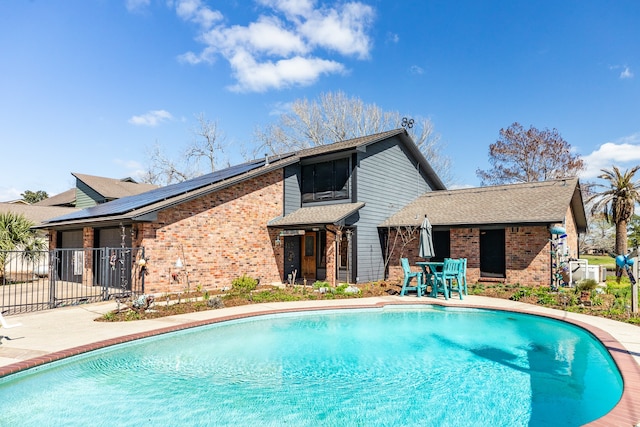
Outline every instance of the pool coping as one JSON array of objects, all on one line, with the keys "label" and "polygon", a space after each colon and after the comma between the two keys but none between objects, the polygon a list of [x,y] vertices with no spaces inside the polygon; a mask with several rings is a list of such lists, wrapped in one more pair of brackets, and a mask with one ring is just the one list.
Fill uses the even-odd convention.
[{"label": "pool coping", "polygon": [[635,358],[640,357],[640,353],[632,352],[610,333],[595,325],[589,323],[591,316],[582,315],[581,319],[575,318],[560,310],[546,309],[523,303],[506,305],[484,299],[476,303],[468,301],[472,299],[446,301],[442,299],[406,297],[380,297],[370,298],[323,301],[303,301],[292,303],[259,304],[213,310],[170,317],[179,323],[157,328],[158,322],[141,321],[133,322],[142,325],[147,322],[149,329],[121,335],[51,352],[0,367],[0,378],[8,375],[73,356],[114,345],[163,334],[222,322],[272,314],[343,309],[381,308],[385,306],[400,305],[434,305],[446,307],[460,307],[493,310],[536,315],[571,323],[588,331],[600,341],[608,351],[620,371],[623,381],[623,394],[617,405],[606,415],[585,425],[588,426],[640,426],[640,362]]}]

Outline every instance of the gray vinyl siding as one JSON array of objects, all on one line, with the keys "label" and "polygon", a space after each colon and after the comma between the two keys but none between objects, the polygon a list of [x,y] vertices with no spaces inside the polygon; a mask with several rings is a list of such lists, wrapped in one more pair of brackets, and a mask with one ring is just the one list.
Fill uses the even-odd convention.
[{"label": "gray vinyl siding", "polygon": [[300,184],[301,176],[299,164],[284,167],[284,210],[283,215],[287,215],[301,207],[301,188]]},{"label": "gray vinyl siding", "polygon": [[357,282],[364,282],[384,279],[384,259],[378,229],[378,225],[391,215],[395,213],[422,194],[431,190],[423,173],[418,170],[417,162],[410,156],[402,144],[395,137],[369,146],[365,152],[358,153],[357,186],[357,196],[359,202],[364,202],[365,206],[360,210],[360,219],[357,224]]},{"label": "gray vinyl siding", "polygon": [[104,203],[106,201],[104,197],[78,179],[76,187],[76,208],[85,208],[95,206],[100,203]]}]

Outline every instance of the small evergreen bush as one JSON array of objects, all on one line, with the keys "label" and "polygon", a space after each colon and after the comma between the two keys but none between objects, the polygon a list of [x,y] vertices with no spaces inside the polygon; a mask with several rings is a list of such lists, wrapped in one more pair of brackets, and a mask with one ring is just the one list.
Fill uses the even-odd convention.
[{"label": "small evergreen bush", "polygon": [[243,294],[247,294],[256,289],[259,281],[246,275],[244,275],[238,278],[237,278],[232,281],[232,290],[236,293]]}]

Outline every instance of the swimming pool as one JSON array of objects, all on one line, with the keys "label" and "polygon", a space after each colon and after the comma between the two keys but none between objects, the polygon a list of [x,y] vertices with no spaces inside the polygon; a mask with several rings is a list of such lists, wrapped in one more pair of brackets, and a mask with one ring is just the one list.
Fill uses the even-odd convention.
[{"label": "swimming pool", "polygon": [[274,315],[224,323],[141,340],[57,362],[0,379],[0,407],[3,425],[139,425],[372,425],[582,425],[607,413],[622,396],[622,379],[603,346],[580,328],[559,321],[527,315],[472,309],[403,306],[386,308]]}]

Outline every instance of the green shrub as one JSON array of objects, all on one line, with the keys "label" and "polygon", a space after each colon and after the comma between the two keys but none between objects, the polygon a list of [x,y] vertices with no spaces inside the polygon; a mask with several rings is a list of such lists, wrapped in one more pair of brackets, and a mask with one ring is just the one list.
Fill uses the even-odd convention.
[{"label": "green shrub", "polygon": [[516,291],[510,298],[510,299],[514,301],[518,301],[522,298],[524,297],[528,297],[532,295],[532,291],[531,288],[528,288],[524,287],[526,288],[521,288]]},{"label": "green shrub", "polygon": [[640,317],[631,317],[628,319],[628,323],[635,324],[640,324]]},{"label": "green shrub", "polygon": [[469,284],[468,289],[469,294],[472,295],[483,295],[485,292],[485,285],[480,283],[475,283],[477,284]]},{"label": "green shrub", "polygon": [[576,291],[579,292],[589,292],[597,288],[598,282],[594,279],[583,279],[579,281],[578,281],[576,285]]},{"label": "green shrub", "polygon": [[246,275],[244,275],[238,278],[237,278],[232,281],[232,290],[236,293],[243,294],[247,294],[256,289],[258,284],[257,280]]},{"label": "green shrub", "polygon": [[331,287],[329,283],[330,282],[322,281],[315,281],[312,286],[314,290],[315,289],[318,289],[324,287],[329,288]]},{"label": "green shrub", "polygon": [[591,302],[592,306],[601,306],[604,304],[604,300],[603,297],[597,294],[592,293],[591,298]]},{"label": "green shrub", "polygon": [[537,303],[543,305],[553,305],[557,304],[556,294],[551,292],[551,288],[544,286],[540,286],[535,288],[533,294],[538,298]]},{"label": "green shrub", "polygon": [[266,290],[252,294],[252,298],[253,302],[257,303],[274,302],[297,301],[301,299],[299,295],[292,294],[281,289],[274,289],[270,290]]}]

